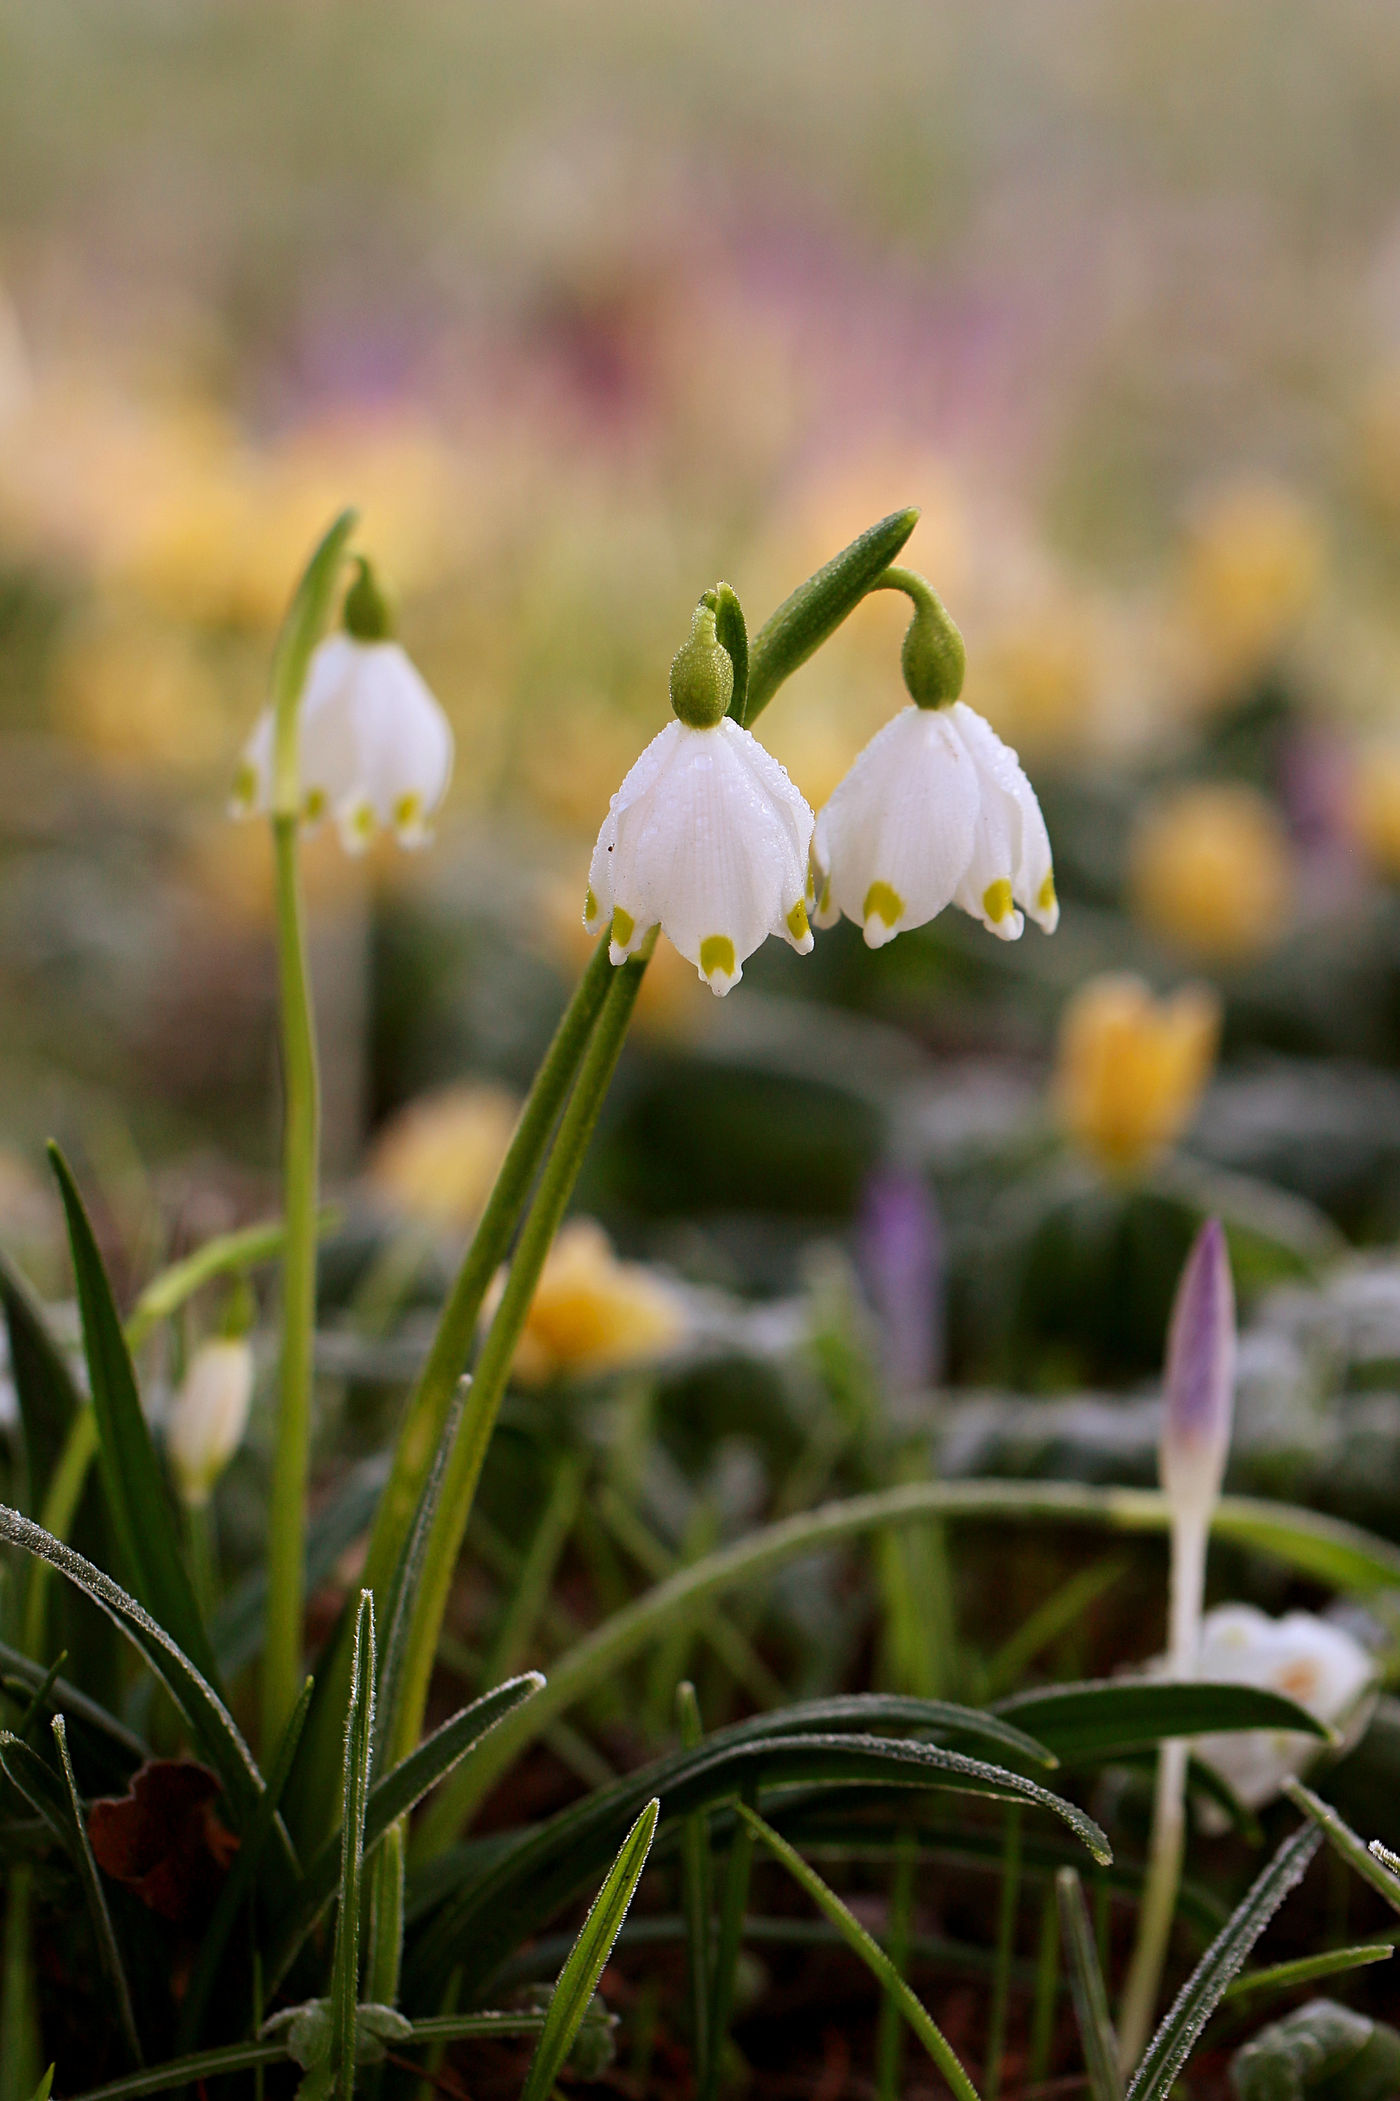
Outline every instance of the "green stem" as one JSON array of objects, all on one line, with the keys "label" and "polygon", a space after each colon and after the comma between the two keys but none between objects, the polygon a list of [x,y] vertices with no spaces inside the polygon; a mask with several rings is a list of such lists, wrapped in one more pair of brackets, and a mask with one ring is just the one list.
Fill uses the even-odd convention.
[{"label": "green stem", "polygon": [[35,2022],[30,1955],[30,1905],[33,1871],[28,1862],[17,1862],[9,1873],[4,1927],[3,1970],[0,1974],[0,2034],[4,2044],[0,2066],[0,2101],[29,2101],[39,2078],[39,2042]]},{"label": "green stem", "polygon": [[441,1624],[480,1474],[515,1352],[548,1252],[565,1211],[615,1069],[655,937],[655,929],[634,957],[615,969],[555,1141],[511,1263],[502,1297],[484,1343],[443,1479],[437,1513],[430,1533],[407,1636],[399,1705],[390,1740],[393,1760],[407,1756],[418,1741]]},{"label": "green stem", "polygon": [[1059,1910],[1053,1880],[1046,1890],[1036,1962],[1033,2006],[1026,2078],[1027,2087],[1038,2087],[1048,2078],[1059,1984]]},{"label": "green stem", "polygon": [[989,2018],[986,2065],[984,2082],[986,2101],[995,2101],[1000,2089],[1006,2033],[1010,1972],[1013,1954],[1020,1889],[1021,1847],[1023,1812],[1021,1806],[1013,1803],[1004,1811],[1004,1844],[996,1961]]},{"label": "green stem", "polygon": [[[62,1541],[67,1540],[97,1446],[96,1413],[90,1405],[73,1419],[48,1488],[40,1516],[43,1528]],[[23,1643],[27,1655],[41,1662],[45,1640],[46,1600],[53,1573],[52,1564],[34,1558],[31,1562],[25,1605]]]},{"label": "green stem", "polygon": [[[707,2022],[707,2056],[704,2079],[697,2083],[697,2101],[714,2101],[722,2080],[732,2012],[737,1968],[742,1944],[744,1919],[747,1908],[753,1855],[753,1831],[745,1818],[739,1816],[735,1822],[726,1863],[714,1956],[711,1996]],[[753,1809],[757,1791],[747,1786],[740,1797],[740,1806]]]},{"label": "green stem", "polygon": [[267,1609],[262,1682],[262,1742],[268,1746],[279,1741],[300,1690],[304,1603],[304,1554],[313,1379],[319,1134],[319,1084],[298,861],[297,816],[278,814],[273,819],[284,1098],[283,1197],[285,1232],[282,1278],[282,1335],[278,1414],[269,1512]]},{"label": "green stem", "polygon": [[1120,2070],[1130,2076],[1148,2042],[1174,1917],[1184,1846],[1184,1792],[1189,1746],[1185,1739],[1165,1741],[1159,1752],[1150,1860],[1138,1922],[1136,1942],[1125,1988],[1119,2022]]},{"label": "green stem", "polygon": [[[707,2086],[710,2042],[708,2029],[711,1971],[709,1947],[712,1905],[712,1878],[708,1819],[702,1809],[685,1817],[681,1837],[681,1875],[694,2080],[697,2091]],[[699,1747],[703,1733],[700,1712],[693,1685],[685,1680],[677,1687],[676,1705],[681,1747],[691,1751]]]},{"label": "green stem", "polygon": [[[903,1979],[909,1960],[917,1845],[915,1834],[908,1829],[900,1834],[891,1881],[887,1952],[896,1975]],[[900,2001],[893,1991],[886,1990],[881,2000],[876,2039],[876,2101],[898,2101],[901,2088],[905,2025]]]}]

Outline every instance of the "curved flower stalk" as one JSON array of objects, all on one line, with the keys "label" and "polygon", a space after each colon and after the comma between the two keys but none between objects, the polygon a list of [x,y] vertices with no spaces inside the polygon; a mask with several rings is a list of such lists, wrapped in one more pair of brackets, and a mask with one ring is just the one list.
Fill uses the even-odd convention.
[{"label": "curved flower stalk", "polygon": [[[1198,1234],[1181,1275],[1169,1328],[1159,1472],[1170,1509],[1171,1555],[1167,1663],[1174,1678],[1198,1676],[1207,1545],[1212,1516],[1220,1493],[1232,1430],[1236,1339],[1234,1293],[1224,1232],[1218,1220],[1209,1220]],[[1159,1755],[1148,1874],[1120,2022],[1121,2057],[1125,2069],[1137,2063],[1150,2031],[1177,1897],[1185,1835],[1185,1784],[1190,1745],[1185,1739],[1164,1742]]]},{"label": "curved flower stalk", "polygon": [[[445,714],[401,646],[391,636],[387,608],[367,564],[361,559],[361,576],[346,598],[345,628],[320,642],[311,657],[299,711],[297,756],[302,824],[313,825],[331,815],[346,852],[363,853],[380,828],[393,832],[401,847],[420,848],[431,840],[431,820],[448,788],[453,764],[453,736]],[[274,711],[263,711],[244,749],[231,800],[232,815],[243,817],[267,812],[272,808],[275,730]]]},{"label": "curved flower stalk", "polygon": [[862,927],[867,945],[879,948],[903,930],[925,924],[953,902],[1003,940],[1019,938],[1027,915],[1053,933],[1059,916],[1050,843],[1038,801],[1015,753],[977,712],[959,699],[965,663],[961,638],[933,591],[911,572],[891,568],[883,581],[913,597],[916,612],[902,653],[906,681],[914,699],[870,740],[815,821],[809,898],[817,925],[828,926],[843,914]]},{"label": "curved flower stalk", "polygon": [[813,945],[804,896],[814,815],[784,769],[753,737],[726,714],[733,688],[733,663],[717,636],[715,611],[703,600],[694,615],[692,634],[672,665],[671,694],[675,716],[639,757],[610,803],[592,857],[583,922],[592,935],[611,929],[610,952],[615,965],[627,960],[657,924],[718,996],[740,981],[744,961],[773,933],[805,955]]}]

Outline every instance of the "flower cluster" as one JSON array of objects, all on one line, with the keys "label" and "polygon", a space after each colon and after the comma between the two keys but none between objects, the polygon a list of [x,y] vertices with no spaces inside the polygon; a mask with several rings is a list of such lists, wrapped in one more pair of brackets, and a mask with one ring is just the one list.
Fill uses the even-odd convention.
[{"label": "flower cluster", "polygon": [[728,713],[733,687],[733,663],[718,638],[713,604],[701,601],[690,638],[671,668],[674,719],[647,747],[613,797],[593,851],[584,919],[590,934],[611,927],[611,958],[618,964],[658,925],[716,993],[725,994],[742,975],[742,963],[773,932],[804,954],[813,946],[808,913],[823,927],[843,914],[862,927],[867,944],[875,948],[956,903],[1002,939],[1017,939],[1028,915],[1049,933],[1059,920],[1050,844],[1038,801],[1015,753],[961,699],[962,641],[928,587],[912,577],[917,609],[903,661],[913,700],[874,737],[816,818],[781,766]]}]

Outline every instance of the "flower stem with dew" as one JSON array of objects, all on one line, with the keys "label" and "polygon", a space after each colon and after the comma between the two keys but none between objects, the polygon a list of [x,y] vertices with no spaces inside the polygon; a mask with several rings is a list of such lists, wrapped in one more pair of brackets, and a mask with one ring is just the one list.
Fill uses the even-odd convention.
[{"label": "flower stem with dew", "polygon": [[273,844],[283,1090],[283,1207],[282,1328],[277,1423],[269,1509],[267,1610],[262,1693],[262,1738],[266,1745],[278,1742],[300,1690],[304,1585],[305,1502],[310,1440],[316,1276],[319,1145],[319,1080],[299,866],[300,791],[298,757],[298,712],[313,649],[326,623],[338,572],[356,515],[347,510],[332,524],[307,565],[279,639],[273,674],[274,738],[271,824]]},{"label": "flower stem with dew", "polygon": [[616,968],[510,1266],[502,1297],[485,1339],[444,1475],[436,1514],[425,1551],[422,1579],[413,1601],[398,1708],[393,1718],[389,1756],[397,1762],[417,1745],[443,1615],[481,1469],[507,1383],[516,1348],[547,1254],[560,1225],[615,1068],[656,937],[655,929],[632,958]]}]

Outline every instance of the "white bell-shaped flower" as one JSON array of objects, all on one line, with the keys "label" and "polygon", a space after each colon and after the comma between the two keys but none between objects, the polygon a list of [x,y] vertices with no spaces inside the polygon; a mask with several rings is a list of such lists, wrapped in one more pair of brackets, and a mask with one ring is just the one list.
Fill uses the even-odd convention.
[{"label": "white bell-shaped flower", "polygon": [[811,889],[818,925],[831,925],[842,913],[863,927],[866,943],[875,948],[956,903],[1004,940],[1020,937],[1026,913],[1049,933],[1059,921],[1050,846],[1039,804],[1016,755],[972,708],[958,700],[941,706],[908,705],[868,743],[816,819]]},{"label": "white bell-shaped flower", "polygon": [[[1345,1739],[1359,1733],[1368,1711],[1367,1695],[1375,1682],[1375,1663],[1365,1649],[1341,1627],[1303,1611],[1291,1611],[1277,1620],[1247,1604],[1231,1603],[1212,1610],[1202,1620],[1196,1674],[1202,1681],[1250,1685],[1285,1694]],[[1257,1809],[1274,1798],[1288,1779],[1297,1775],[1324,1746],[1315,1738],[1293,1731],[1262,1730],[1205,1735],[1193,1741],[1193,1753],[1223,1777],[1246,1808]]]},{"label": "white bell-shaped flower", "polygon": [[[347,852],[363,852],[379,827],[392,831],[402,846],[419,848],[431,838],[431,819],[447,789],[453,762],[453,735],[443,711],[400,645],[390,639],[363,639],[342,630],[325,639],[314,652],[298,714],[298,762],[304,820],[311,825],[330,814]],[[270,708],[260,716],[245,748],[232,799],[233,814],[243,816],[267,811],[271,802],[274,725]]]},{"label": "white bell-shaped flower", "polygon": [[657,924],[716,994],[725,994],[741,978],[743,963],[769,934],[778,934],[804,955],[813,945],[803,896],[814,815],[782,767],[752,736],[724,713],[733,686],[730,659],[716,641],[714,614],[702,601],[691,640],[678,655],[672,673],[672,698],[677,714],[642,753],[611,800],[592,858],[583,920],[594,935],[611,926],[611,960],[621,964]]},{"label": "white bell-shaped flower", "polygon": [[246,1337],[208,1339],[195,1350],[166,1421],[166,1448],[182,1497],[194,1508],[207,1503],[214,1485],[243,1440],[247,1424],[254,1377],[252,1349]]}]

